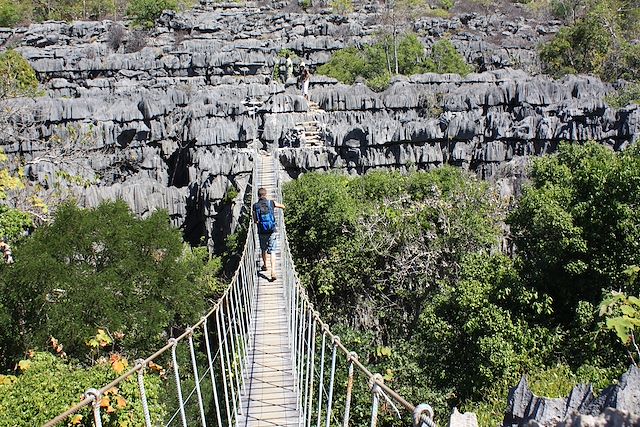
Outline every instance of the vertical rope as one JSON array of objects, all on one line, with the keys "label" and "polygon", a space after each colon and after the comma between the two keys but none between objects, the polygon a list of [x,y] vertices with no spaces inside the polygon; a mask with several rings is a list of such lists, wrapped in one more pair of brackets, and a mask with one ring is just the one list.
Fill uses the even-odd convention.
[{"label": "vertical rope", "polygon": [[168,341],[172,343],[172,349],[171,347],[174,372],[174,376],[176,384],[180,414],[183,427],[187,427],[186,417],[184,408],[184,404],[181,385],[179,373],[179,368],[177,360],[176,350],[178,341],[174,338],[172,338]]},{"label": "vertical rope", "polygon": [[235,288],[231,288],[228,294],[228,298],[227,302],[231,309],[230,312],[231,314],[229,318],[231,323],[230,327],[232,335],[231,338],[231,344],[233,356],[233,361],[234,371],[237,382],[237,388],[238,396],[240,396],[244,387],[244,381],[242,369],[243,365],[242,360],[239,360],[241,351],[240,346],[240,335],[238,331],[239,328],[235,305],[235,300],[232,296],[235,292]]},{"label": "vertical rope", "polygon": [[[228,382],[231,393],[231,399],[233,408],[234,418],[238,411],[236,400],[236,390],[235,377],[231,361],[231,352],[229,344],[227,340],[227,336],[229,332],[225,328],[223,338],[225,353],[227,373],[230,377]],[[220,308],[221,323],[226,326],[224,311],[224,305],[221,305]]]},{"label": "vertical rope", "polygon": [[227,372],[225,367],[224,346],[224,342],[222,336],[220,324],[220,314],[222,307],[220,304],[216,313],[216,324],[217,328],[219,345],[220,357],[221,369],[223,381],[223,388],[225,397],[225,401],[226,411],[227,417],[228,427],[232,427],[232,419],[230,410],[229,399],[229,395],[227,381]]},{"label": "vertical rope", "polygon": [[146,393],[146,389],[144,383],[144,372],[145,368],[144,363],[144,359],[138,359],[135,364],[141,367],[137,372],[137,379],[139,390],[140,396],[145,422],[145,427],[152,427],[151,422]]},{"label": "vertical rope", "polygon": [[298,324],[298,299],[299,293],[294,290],[292,292],[292,301],[291,310],[292,316],[290,337],[291,343],[291,362],[295,372],[293,373],[294,379],[294,387],[298,388],[297,377],[297,358],[298,336],[297,332]]},{"label": "vertical rope", "polygon": [[[308,376],[310,379],[308,389],[307,407],[306,411],[307,415],[306,426],[311,427],[312,410],[313,388],[314,384],[315,368],[315,359],[316,327],[316,322],[314,317],[311,326],[310,338],[311,344],[311,351],[310,349],[311,358],[310,363],[308,360]],[[310,310],[310,317],[317,314],[317,312],[313,313]]]},{"label": "vertical rope", "polygon": [[318,395],[317,423],[317,427],[321,427],[322,406],[323,396],[324,382],[324,363],[325,359],[326,337],[327,331],[325,326],[323,326],[322,342],[321,353],[320,372],[319,376]]},{"label": "vertical rope", "polygon": [[383,383],[383,378],[380,374],[376,374],[370,378],[370,387],[372,395],[373,400],[372,405],[372,409],[370,427],[376,427],[377,425],[379,404],[379,399],[381,391],[378,381]]},{"label": "vertical rope", "polygon": [[[213,393],[213,398],[216,411],[217,422],[218,427],[222,427],[221,413],[219,403],[217,388],[214,371],[213,361],[211,353],[211,347],[209,334],[208,327],[208,319],[209,318],[205,317],[203,323],[203,328],[205,339],[206,349],[210,375],[212,385]],[[150,425],[145,427],[151,427]]]},{"label": "vertical rope", "polygon": [[351,352],[349,356],[348,382],[347,385],[345,403],[345,409],[343,423],[343,427],[348,427],[350,414],[350,408],[352,393],[354,377],[354,362],[357,358],[357,354],[355,352]]},{"label": "vertical rope", "polygon": [[233,387],[232,389],[233,393],[234,410],[237,414],[237,409],[235,405],[236,399],[240,392],[240,380],[238,375],[236,359],[235,339],[236,337],[234,319],[230,309],[231,301],[230,302],[231,294],[231,290],[225,299],[226,311],[227,315],[225,324],[228,328],[228,331],[225,335],[225,344],[227,347],[228,367],[231,371]]},{"label": "vertical rope", "polygon": [[[376,390],[372,390],[373,403],[372,404],[372,411],[371,418],[370,427],[376,427],[377,425],[378,409],[379,402],[377,401],[379,400],[378,393]],[[379,389],[379,388],[377,385],[373,386],[377,389]]]},{"label": "vertical rope", "polygon": [[193,376],[194,374],[195,385],[201,421],[202,427],[207,427],[206,422],[203,403],[201,390],[200,385],[200,378],[198,372],[197,363],[194,346],[193,339],[193,332],[192,328],[188,328],[187,332],[189,333],[188,338],[190,353],[191,357]]},{"label": "vertical rope", "polygon": [[298,356],[297,368],[298,384],[298,388],[297,409],[301,412],[302,401],[302,397],[303,389],[302,391],[304,376],[304,371],[302,367],[304,360],[304,332],[306,324],[306,317],[304,314],[306,303],[305,299],[301,299],[300,318],[300,327],[298,330],[299,337]]},{"label": "vertical rope", "polygon": [[[308,397],[309,375],[309,362],[310,340],[312,311],[307,307],[305,314],[305,323],[306,327],[303,331],[303,350],[301,368],[301,379],[302,377],[301,386],[303,386],[300,392],[300,405],[301,409],[299,414],[304,421],[303,425],[306,425],[306,409],[307,407],[306,402]],[[304,337],[306,331],[306,340]],[[307,315],[309,319],[307,322]]]},{"label": "vertical rope", "polygon": [[102,427],[102,423],[100,409],[100,405],[101,395],[99,391],[93,388],[92,388],[85,391],[85,396],[93,399],[92,404],[92,410],[94,421],[94,427]]},{"label": "vertical rope", "polygon": [[330,423],[332,404],[333,392],[335,375],[335,371],[337,352],[338,344],[340,340],[338,336],[335,336],[334,338],[332,358],[331,371],[330,380],[329,393],[327,407],[327,411],[326,422],[325,427],[330,427]]}]

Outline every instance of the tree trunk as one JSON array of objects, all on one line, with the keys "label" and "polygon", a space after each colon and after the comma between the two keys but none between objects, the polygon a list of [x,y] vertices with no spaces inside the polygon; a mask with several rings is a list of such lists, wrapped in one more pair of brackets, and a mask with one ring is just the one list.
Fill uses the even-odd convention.
[{"label": "tree trunk", "polygon": [[398,52],[397,31],[397,30],[394,25],[393,34],[393,40],[395,68],[395,74],[399,74],[399,69]]}]

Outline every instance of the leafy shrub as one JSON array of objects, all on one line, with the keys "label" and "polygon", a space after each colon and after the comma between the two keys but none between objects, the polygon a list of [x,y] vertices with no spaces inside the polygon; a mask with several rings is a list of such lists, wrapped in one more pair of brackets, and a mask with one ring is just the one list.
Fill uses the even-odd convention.
[{"label": "leafy shrub", "polygon": [[12,241],[16,239],[33,226],[32,216],[25,212],[2,205],[0,205],[0,236],[10,241]]},{"label": "leafy shrub", "polygon": [[595,306],[600,301],[601,290],[621,287],[630,292],[638,292],[638,284],[629,285],[624,275],[625,266],[640,265],[639,253],[632,248],[640,237],[638,230],[639,219],[633,207],[638,203],[640,175],[640,156],[636,146],[620,154],[595,143],[583,145],[562,144],[556,155],[535,159],[532,169],[532,185],[526,189],[515,210],[510,216],[515,243],[523,257],[523,271],[530,283],[538,289],[552,296],[559,316],[574,313],[580,300],[589,302]]},{"label": "leafy shrub", "polygon": [[0,54],[0,74],[4,78],[0,80],[0,98],[19,96],[28,96],[35,95],[38,85],[38,81],[36,77],[35,72],[26,60],[17,52],[13,50],[9,50]]},{"label": "leafy shrub", "polygon": [[175,10],[178,5],[177,0],[132,0],[127,9],[127,14],[131,16],[133,19],[134,24],[148,29],[153,27],[157,18],[159,18],[163,11],[168,9]]},{"label": "leafy shrub", "polygon": [[426,62],[423,69],[427,72],[444,73],[454,73],[464,76],[471,72],[472,68],[459,53],[453,45],[450,40],[442,39],[432,45],[431,53]]},{"label": "leafy shrub", "polygon": [[7,352],[4,363],[9,364],[12,357],[30,348],[43,349],[52,335],[64,343],[68,354],[80,358],[86,355],[85,341],[94,334],[97,327],[110,331],[124,334],[119,346],[134,355],[159,346],[165,339],[162,335],[172,333],[170,328],[191,323],[202,313],[207,290],[188,280],[187,263],[182,261],[182,242],[179,230],[171,228],[166,212],[156,212],[144,220],[137,219],[122,201],[104,203],[95,209],[83,210],[71,204],[62,205],[57,211],[53,223],[37,229],[32,236],[14,247],[15,265],[0,265],[0,303],[10,311],[13,326],[21,325],[19,333],[0,336],[0,348]]},{"label": "leafy shrub", "polygon": [[[317,72],[334,78],[346,84],[353,84],[358,77],[364,78],[371,89],[377,91],[382,91],[388,87],[395,61],[392,37],[385,37],[380,42],[360,48],[350,47],[335,52],[330,61],[318,68]],[[404,75],[409,75],[426,72],[467,74],[472,70],[449,40],[440,40],[434,44],[430,54],[426,56],[424,46],[415,34],[407,33],[398,42],[397,54],[398,72]]]},{"label": "leafy shrub", "polygon": [[454,5],[455,4],[454,0],[440,0],[439,3],[440,7],[445,10],[447,11],[451,9]]},{"label": "leafy shrub", "polygon": [[636,83],[627,85],[619,89],[615,92],[606,96],[605,100],[611,107],[616,108],[621,108],[633,103],[637,104],[640,103],[640,84]]},{"label": "leafy shrub", "polygon": [[353,84],[356,78],[364,74],[364,70],[366,66],[366,59],[362,51],[354,47],[348,47],[335,52],[329,62],[318,67],[317,73],[335,78],[340,81],[346,84]]},{"label": "leafy shrub", "polygon": [[[597,1],[587,8],[585,5],[560,2],[558,13],[572,15],[575,19],[574,23],[561,29],[551,41],[540,46],[539,52],[546,72],[556,76],[578,73],[593,73],[607,81],[614,81],[618,79],[637,80],[640,76],[640,47],[633,42],[639,30],[639,9],[633,5],[613,2]],[[577,17],[575,12],[581,8],[588,12]]]},{"label": "leafy shrub", "polygon": [[17,24],[23,22],[27,17],[27,11],[24,4],[13,0],[0,0],[0,27],[12,27]]},{"label": "leafy shrub", "polygon": [[[16,376],[0,376],[0,425],[7,426],[25,427],[44,424],[77,403],[85,391],[91,387],[99,387],[107,384],[121,374],[114,363],[110,363],[107,359],[90,368],[78,367],[51,354],[38,352],[29,359],[20,362],[22,372]],[[144,425],[144,418],[135,375],[107,393],[102,418],[104,426]],[[145,386],[153,424],[157,425],[162,422],[164,411],[159,401],[161,379],[156,375],[148,373],[145,377]],[[68,418],[73,424],[81,427],[93,425],[93,418],[89,410],[85,409],[76,416]],[[123,359],[115,354],[111,360],[123,363]]]},{"label": "leafy shrub", "polygon": [[427,16],[433,17],[435,18],[446,19],[450,18],[451,15],[449,11],[443,8],[435,8],[427,11]]},{"label": "leafy shrub", "polygon": [[332,9],[333,13],[340,15],[344,15],[349,13],[353,11],[353,0],[330,0],[330,6]]}]

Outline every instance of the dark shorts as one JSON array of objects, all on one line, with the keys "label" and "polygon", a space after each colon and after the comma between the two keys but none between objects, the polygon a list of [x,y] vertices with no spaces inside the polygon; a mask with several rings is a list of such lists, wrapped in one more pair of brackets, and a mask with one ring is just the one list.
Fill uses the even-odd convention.
[{"label": "dark shorts", "polygon": [[266,252],[270,254],[275,249],[277,234],[276,232],[268,234],[258,234],[259,238],[259,242],[261,251]]}]

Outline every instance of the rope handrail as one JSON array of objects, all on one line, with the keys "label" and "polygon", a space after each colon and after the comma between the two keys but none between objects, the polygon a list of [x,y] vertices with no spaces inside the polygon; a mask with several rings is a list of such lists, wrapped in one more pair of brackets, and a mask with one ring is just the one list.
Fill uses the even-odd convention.
[{"label": "rope handrail", "polygon": [[[225,290],[222,295],[206,314],[201,317],[196,323],[189,327],[181,334],[177,337],[170,338],[166,344],[151,355],[145,359],[138,360],[134,366],[106,385],[99,389],[88,389],[81,401],[44,424],[43,427],[54,427],[69,417],[92,404],[95,405],[101,396],[124,381],[141,371],[158,358],[166,353],[180,342],[193,335],[193,332],[203,326],[210,319],[212,315],[218,313],[222,304],[227,301],[232,290],[237,283],[242,270],[243,260],[253,258],[254,240],[253,234],[255,226],[252,221],[249,221],[250,226],[246,237],[239,267],[235,271],[230,281],[230,285]],[[256,168],[254,167],[252,173],[252,182],[256,183]],[[252,191],[252,205],[255,200],[255,191]],[[143,385],[142,384],[140,392],[144,396]],[[254,150],[253,154],[255,159],[258,153]],[[97,425],[101,425],[101,422],[96,422]]]},{"label": "rope handrail", "polygon": [[[211,377],[212,397],[218,426],[238,424],[244,412],[242,397],[248,393],[246,382],[250,370],[248,364],[250,349],[255,332],[254,316],[258,297],[258,273],[256,255],[256,225],[250,221],[239,265],[219,300],[195,323],[145,359],[138,359],[134,366],[100,389],[88,389],[80,402],[46,423],[43,427],[52,427],[85,408],[92,408],[95,427],[102,427],[100,400],[110,390],[133,376],[138,375],[138,387],[146,427],[153,425],[147,402],[144,381],[145,370],[153,361],[166,354],[170,354],[175,382],[175,397],[177,407],[166,426],[179,419],[183,427],[187,427],[186,405],[196,397],[198,411],[192,411],[188,416],[198,418],[202,426],[206,427],[205,403],[202,395],[201,384],[207,376]],[[343,427],[349,426],[350,406],[356,370],[365,375],[372,397],[371,427],[376,427],[379,400],[383,399],[393,407],[399,418],[400,414],[394,402],[412,414],[414,426],[435,427],[431,406],[424,404],[415,406],[385,384],[381,375],[373,373],[358,359],[357,354],[349,350],[331,330],[329,325],[323,321],[301,282],[292,257],[281,210],[278,210],[278,232],[282,242],[281,258],[283,277],[282,296],[285,307],[288,347],[298,420],[300,427],[311,427],[313,414],[317,414],[317,427],[321,427],[322,414],[326,413],[325,427],[329,427],[336,414],[332,411],[337,354],[346,357],[349,371],[344,406]],[[259,170],[267,166],[269,170],[260,172],[275,175],[275,196],[278,201],[282,201],[277,153],[271,166],[255,149],[251,184],[256,187]],[[206,352],[207,368],[199,371],[194,346],[194,333],[202,329]],[[184,369],[194,377],[195,384],[184,399],[180,375]],[[177,346],[184,343],[188,344],[191,363],[179,364],[176,353]],[[325,353],[327,341],[330,345],[331,373],[325,378]],[[251,207],[257,201],[257,188],[252,188]],[[316,354],[320,350],[320,370],[316,373]],[[314,399],[315,380],[318,379],[318,397]],[[329,387],[325,388],[325,380],[329,378]],[[322,344],[316,349],[321,334]],[[321,406],[326,395],[326,407]]]},{"label": "rope handrail", "polygon": [[[322,320],[319,313],[314,306],[303,286],[295,267],[290,249],[286,231],[286,225],[281,213],[280,215],[281,233],[283,241],[283,251],[282,258],[286,259],[287,265],[291,270],[291,275],[295,291],[302,297],[303,305],[306,304],[315,324],[319,324],[323,335],[323,342],[327,335],[334,347],[344,354],[350,366],[349,381],[352,382],[352,365],[365,375],[370,384],[370,388],[374,397],[374,402],[372,410],[372,420],[371,425],[375,427],[377,420],[377,393],[382,394],[385,399],[392,398],[413,415],[414,426],[425,425],[431,427],[436,427],[433,418],[433,409],[427,404],[414,405],[408,401],[384,383],[383,379],[380,375],[372,373],[365,365],[360,362],[356,354],[347,348],[340,340],[339,336],[331,332],[329,325]],[[282,190],[280,184],[279,174],[276,174],[276,197],[282,200]],[[347,407],[345,411],[345,418],[344,425],[347,425],[349,416]],[[320,416],[318,416],[318,427],[320,426]],[[274,159],[277,168],[278,161]],[[348,389],[347,394],[351,394]],[[327,418],[327,427],[329,423]]]}]

